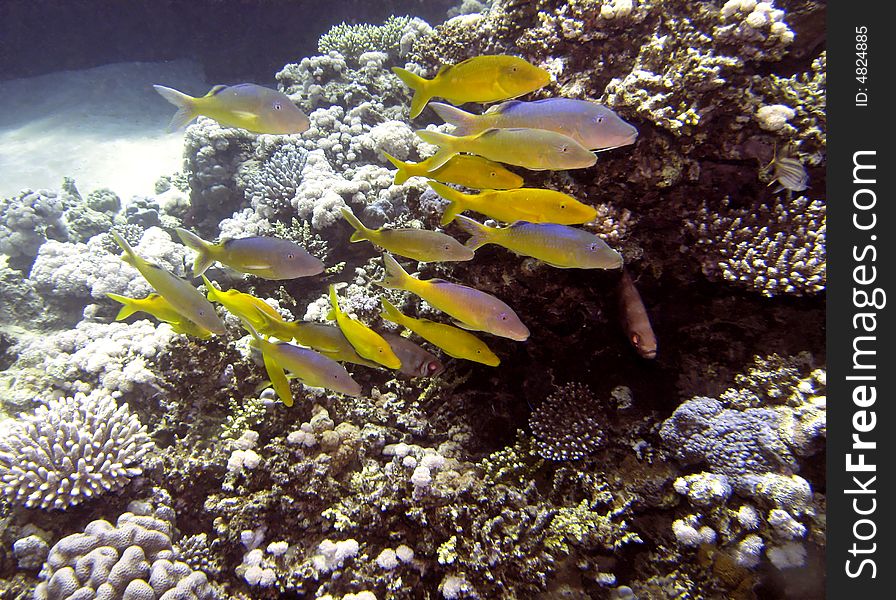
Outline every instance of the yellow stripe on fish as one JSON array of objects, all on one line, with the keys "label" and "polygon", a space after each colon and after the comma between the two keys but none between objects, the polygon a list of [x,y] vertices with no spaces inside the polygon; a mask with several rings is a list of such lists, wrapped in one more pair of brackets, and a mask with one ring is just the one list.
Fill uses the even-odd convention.
[{"label": "yellow stripe on fish", "polygon": [[466,194],[440,183],[429,181],[428,185],[442,197],[450,202],[441,219],[441,225],[447,225],[460,213],[469,209],[499,221],[510,223],[522,220],[535,223],[555,223],[568,225],[585,223],[596,218],[598,212],[592,207],[584,204],[569,195],[553,190],[530,188],[522,188],[510,190],[490,190],[475,194]]},{"label": "yellow stripe on fish", "polygon": [[443,66],[433,79],[428,80],[399,67],[393,67],[392,71],[414,92],[410,110],[410,119],[418,116],[431,98],[440,96],[456,106],[467,102],[492,102],[514,98],[535,91],[548,84],[552,80],[549,72],[518,57],[505,55],[487,55],[470,58],[455,65]]},{"label": "yellow stripe on fish", "polygon": [[384,254],[384,264],[386,272],[384,279],[376,284],[389,288],[406,290],[424,299],[433,307],[454,317],[463,328],[487,332],[499,336],[521,341],[527,340],[530,331],[520,320],[512,308],[499,299],[487,293],[470,287],[452,283],[439,279],[421,280],[409,275],[391,255]]},{"label": "yellow stripe on fish", "polygon": [[519,255],[532,257],[558,268],[601,269],[621,269],[623,262],[622,256],[594,234],[579,229],[552,223],[532,223],[521,221],[504,228],[489,227],[463,216],[457,216],[457,223],[472,236],[465,244],[473,250],[487,244],[497,244]]},{"label": "yellow stripe on fish", "polygon": [[463,329],[429,320],[411,317],[402,313],[386,299],[382,297],[383,318],[408,329],[441,349],[447,354],[453,357],[476,362],[495,367],[500,364],[500,359],[491,351],[487,345],[474,335]]},{"label": "yellow stripe on fish", "polygon": [[360,356],[381,364],[391,369],[397,369],[401,368],[401,362],[385,339],[377,333],[359,321],[344,314],[339,305],[336,293],[335,286],[331,284],[329,288],[329,295],[332,309],[330,318],[334,318],[345,336]]},{"label": "yellow stripe on fish", "polygon": [[124,252],[122,260],[137,269],[155,290],[159,294],[177,311],[196,324],[213,333],[220,334],[226,333],[225,326],[218,316],[213,305],[194,287],[189,283],[157,265],[150,263],[136,254],[129,244],[114,229],[111,234],[116,243],[121,247]]},{"label": "yellow stripe on fish", "polygon": [[348,209],[344,208],[340,211],[343,216],[356,230],[350,238],[350,242],[358,242],[366,240],[390,252],[419,261],[430,262],[465,261],[473,258],[473,252],[453,238],[443,233],[421,229],[410,228],[373,230],[365,227]]},{"label": "yellow stripe on fish", "polygon": [[228,240],[215,244],[206,241],[189,231],[181,228],[174,229],[183,243],[197,253],[193,267],[193,277],[202,275],[216,260],[238,271],[269,280],[282,280],[315,275],[324,271],[324,265],[321,261],[293,242],[282,239],[258,236]]},{"label": "yellow stripe on fish", "polygon": [[169,131],[174,131],[183,127],[200,115],[209,117],[228,127],[236,127],[257,133],[276,134],[300,134],[309,128],[310,122],[307,116],[282,92],[248,83],[231,86],[218,85],[213,87],[204,97],[193,97],[168,87],[157,85],[152,86],[160,95],[178,108],[169,125]]},{"label": "yellow stripe on fish", "polygon": [[523,128],[509,128],[507,129],[490,129],[478,134],[467,136],[455,136],[428,130],[419,130],[415,132],[423,141],[439,146],[439,150],[431,159],[431,168],[436,169],[459,153],[475,154],[494,161],[523,167],[533,170],[562,170],[591,167],[597,160],[596,155],[568,136],[552,131]]},{"label": "yellow stripe on fish", "polygon": [[196,337],[202,339],[208,339],[212,336],[212,332],[194,323],[177,311],[170,303],[157,293],[150,294],[144,298],[137,299],[111,293],[106,293],[107,296],[123,305],[116,317],[116,321],[120,321],[138,312],[144,312],[154,317],[160,321],[168,323],[175,332]]}]

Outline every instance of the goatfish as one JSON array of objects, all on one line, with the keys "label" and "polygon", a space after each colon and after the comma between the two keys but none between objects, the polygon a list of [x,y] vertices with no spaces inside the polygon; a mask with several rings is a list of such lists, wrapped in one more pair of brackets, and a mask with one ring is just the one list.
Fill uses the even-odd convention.
[{"label": "goatfish", "polygon": [[509,223],[522,220],[535,223],[554,223],[568,225],[585,223],[596,218],[598,212],[592,207],[584,204],[569,195],[553,190],[533,188],[522,188],[510,190],[489,190],[474,194],[466,194],[445,185],[431,181],[427,184],[442,197],[450,202],[441,219],[441,225],[444,226],[453,221],[458,214],[467,210],[475,211],[496,220]]},{"label": "goatfish", "polygon": [[197,325],[212,333],[221,334],[226,332],[224,324],[218,316],[213,305],[194,287],[188,282],[157,265],[150,263],[136,254],[132,247],[123,239],[119,233],[113,230],[110,234],[123,251],[122,260],[137,269],[158,294],[172,306],[174,310]]},{"label": "goatfish", "polygon": [[431,166],[431,157],[418,163],[410,163],[401,161],[385,152],[386,157],[398,170],[394,177],[394,185],[401,185],[411,177],[424,177],[445,183],[451,183],[474,189],[511,189],[521,187],[523,183],[523,178],[497,163],[475,155],[457,155],[453,157],[443,165],[433,170]]},{"label": "goatfish", "polygon": [[425,319],[411,317],[402,313],[386,299],[381,298],[383,309],[381,314],[384,319],[397,324],[413,332],[439,348],[452,357],[476,362],[494,367],[500,365],[500,360],[485,343],[471,333],[453,326]]},{"label": "goatfish", "polygon": [[414,342],[399,335],[386,332],[382,334],[401,361],[402,365],[398,372],[409,377],[434,377],[444,372],[444,366],[438,358]]},{"label": "goatfish", "polygon": [[455,136],[428,130],[419,130],[415,132],[423,141],[439,146],[439,150],[431,157],[430,168],[437,169],[458,153],[474,154],[497,162],[524,167],[531,170],[562,170],[591,167],[598,161],[596,155],[570,137],[553,131],[524,128],[508,128],[506,129],[489,129],[475,135],[463,136]]},{"label": "goatfish", "polygon": [[392,253],[419,261],[432,262],[466,261],[472,259],[474,255],[472,251],[452,237],[440,232],[414,228],[382,229],[373,230],[365,227],[348,209],[344,208],[340,211],[343,216],[356,230],[350,238],[350,242],[360,242],[366,240]]},{"label": "goatfish", "polygon": [[655,359],[657,352],[657,341],[651,325],[647,311],[640,295],[627,271],[623,270],[618,290],[619,300],[619,308],[623,327],[630,342],[640,356],[647,359]]},{"label": "goatfish", "polygon": [[115,319],[116,321],[120,321],[138,312],[144,312],[163,322],[168,323],[175,332],[192,336],[202,339],[210,339],[212,332],[194,323],[178,312],[170,303],[157,293],[150,294],[144,298],[133,298],[111,293],[105,293],[109,298],[123,304]]},{"label": "goatfish", "polygon": [[457,128],[452,133],[457,136],[471,136],[493,128],[529,128],[553,131],[570,137],[588,150],[606,150],[635,143],[638,133],[637,129],[604,105],[588,101],[569,98],[550,98],[529,102],[514,100],[492,106],[480,116],[442,103],[429,104],[441,119]]},{"label": "goatfish", "polygon": [[197,253],[192,270],[194,276],[202,275],[216,260],[240,272],[250,274],[267,280],[283,280],[320,274],[324,269],[324,263],[309,253],[305,249],[291,241],[275,238],[257,236],[237,239],[231,239],[215,244],[206,241],[191,232],[181,228],[176,228],[176,232],[183,243]]},{"label": "goatfish", "polygon": [[600,238],[589,232],[567,226],[550,223],[534,223],[519,221],[503,228],[490,227],[463,216],[457,216],[457,223],[471,236],[465,244],[470,248],[475,250],[486,244],[497,244],[519,255],[532,257],[558,268],[601,269],[621,269],[623,262],[622,256],[610,247]]},{"label": "goatfish", "polygon": [[409,275],[391,255],[384,254],[385,275],[383,280],[375,283],[383,287],[406,290],[422,298],[435,308],[455,318],[460,326],[466,329],[477,330],[519,341],[527,340],[530,331],[520,320],[512,308],[494,296],[473,288],[439,279],[421,280]]},{"label": "goatfish", "polygon": [[218,290],[204,275],[200,275],[207,288],[207,299],[222,305],[232,314],[248,322],[258,331],[266,335],[275,335],[264,328],[265,323],[258,315],[258,312],[279,320],[280,316],[275,309],[261,299],[234,289],[228,290]]},{"label": "goatfish", "polygon": [[335,319],[342,332],[360,356],[380,364],[388,368],[397,370],[401,368],[401,362],[386,340],[377,333],[359,321],[344,314],[339,305],[334,285],[330,284],[329,289],[329,295],[332,308],[327,318]]},{"label": "goatfish", "polygon": [[278,315],[273,315],[258,307],[254,316],[262,325],[257,330],[282,340],[295,340],[298,344],[311,348],[327,357],[340,362],[347,362],[373,368],[379,368],[379,364],[367,360],[358,355],[351,343],[346,339],[339,327],[321,323],[285,321]]},{"label": "goatfish", "polygon": [[362,388],[339,363],[312,350],[284,342],[271,342],[263,339],[247,321],[242,321],[253,337],[252,345],[261,351],[264,363],[273,388],[286,407],[292,406],[293,401],[286,372],[292,373],[305,385],[326,389],[352,396],[359,396]]},{"label": "goatfish", "polygon": [[154,89],[166,100],[178,108],[168,127],[168,131],[175,131],[184,127],[200,115],[211,118],[227,127],[235,127],[262,134],[299,134],[307,130],[310,125],[309,118],[282,92],[249,83],[231,86],[219,85],[212,87],[204,97],[193,97],[171,88],[154,84]]},{"label": "goatfish", "polygon": [[518,57],[505,55],[486,55],[471,58],[454,65],[444,65],[433,79],[428,80],[402,68],[393,67],[391,71],[398,76],[402,82],[414,91],[410,109],[410,118],[417,118],[432,97],[440,97],[455,105],[471,102],[487,103],[514,98],[538,90],[552,81],[549,72]]}]

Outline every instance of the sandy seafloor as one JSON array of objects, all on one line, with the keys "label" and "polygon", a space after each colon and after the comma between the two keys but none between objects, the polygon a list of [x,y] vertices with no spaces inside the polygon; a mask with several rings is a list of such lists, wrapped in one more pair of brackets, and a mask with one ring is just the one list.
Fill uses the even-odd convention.
[{"label": "sandy seafloor", "polygon": [[126,200],[135,195],[152,195],[155,181],[162,174],[178,171],[181,167],[183,151],[183,131],[166,132],[174,108],[154,91],[152,84],[162,84],[196,95],[207,89],[201,66],[191,61],[181,60],[161,63],[116,63],[83,70],[58,72],[28,78],[0,81],[0,197],[15,195],[22,189],[58,189],[64,177],[73,177],[81,190],[88,192],[101,187],[108,188]]}]

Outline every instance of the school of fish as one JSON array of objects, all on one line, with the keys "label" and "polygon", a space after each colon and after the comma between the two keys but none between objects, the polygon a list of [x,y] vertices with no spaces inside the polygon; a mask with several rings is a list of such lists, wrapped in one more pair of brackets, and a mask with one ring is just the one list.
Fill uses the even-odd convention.
[{"label": "school of fish", "polygon": [[[385,273],[378,286],[409,291],[454,320],[454,325],[413,317],[382,298],[382,318],[405,328],[452,357],[495,367],[501,360],[472,330],[524,342],[531,332],[507,303],[479,289],[439,279],[422,280],[409,274],[393,255],[423,262],[470,261],[479,247],[491,243],[562,269],[622,269],[623,257],[595,234],[573,227],[594,220],[597,210],[560,191],[524,187],[524,178],[499,163],[535,170],[560,170],[591,167],[597,160],[595,152],[635,143],[637,130],[603,105],[579,99],[553,98],[531,101],[512,100],[546,86],[551,80],[548,72],[513,55],[475,56],[456,65],[444,66],[431,81],[396,66],[392,71],[414,92],[409,117],[416,118],[427,105],[455,129],[452,135],[426,130],[416,131],[420,138],[439,147],[435,155],[415,165],[384,155],[397,168],[394,183],[399,186],[412,177],[425,177],[435,192],[450,202],[441,219],[442,227],[454,221],[471,237],[463,244],[443,232],[411,228],[370,229],[346,207],[341,214],[354,230],[350,242],[367,241],[382,249]],[[289,379],[351,396],[361,395],[362,389],[341,363],[396,370],[410,377],[437,376],[446,368],[437,357],[405,337],[377,331],[342,311],[335,285],[329,285],[330,318],[336,325],[286,320],[266,301],[237,290],[221,290],[203,274],[216,261],[239,272],[277,281],[322,274],[324,263],[290,240],[259,236],[211,243],[180,227],[175,234],[196,254],[190,276],[203,278],[206,296],[186,280],[142,258],[114,230],[111,235],[124,252],[123,260],[137,269],[156,292],[140,299],[108,294],[111,299],[122,304],[117,321],[142,311],[170,324],[175,331],[203,339],[226,333],[212,301],[239,318],[251,337],[250,346],[261,354],[270,385],[286,407],[294,403]],[[165,86],[153,86],[167,100],[179,108],[169,128],[181,128],[200,115],[257,133],[298,134],[309,128],[309,120],[283,93],[251,84],[213,87],[204,97],[194,98]],[[629,275],[622,271],[619,295],[622,323],[636,351],[644,358],[655,358],[656,342],[645,307]],[[502,102],[477,115],[455,107],[468,102]],[[495,228],[460,214],[469,210],[506,224]],[[463,192],[448,184],[479,191]],[[440,97],[455,106],[432,101]]]}]

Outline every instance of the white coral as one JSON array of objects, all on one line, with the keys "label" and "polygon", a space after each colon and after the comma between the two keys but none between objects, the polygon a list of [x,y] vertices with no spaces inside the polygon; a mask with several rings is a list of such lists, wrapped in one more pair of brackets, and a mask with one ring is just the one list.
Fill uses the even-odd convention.
[{"label": "white coral", "polygon": [[133,477],[141,473],[140,461],[154,447],[144,427],[125,405],[119,407],[110,395],[98,392],[89,395],[77,394],[72,398],[56,399],[0,431],[0,480],[6,497],[29,508],[45,508],[65,509],[108,491],[123,487]]}]

